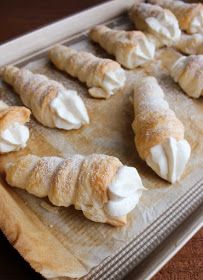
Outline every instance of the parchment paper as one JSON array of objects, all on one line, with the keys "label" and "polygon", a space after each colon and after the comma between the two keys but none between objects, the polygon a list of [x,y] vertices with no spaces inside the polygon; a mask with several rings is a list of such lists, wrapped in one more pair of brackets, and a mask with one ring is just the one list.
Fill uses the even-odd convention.
[{"label": "parchment paper", "polygon": [[[196,100],[190,98],[183,93],[178,85],[174,83],[165,70],[161,68],[159,60],[149,64],[144,69],[150,74],[156,76],[165,93],[166,100],[185,126],[185,137],[189,142],[192,148],[191,158],[180,181],[175,184],[171,185],[157,176],[139,157],[134,146],[134,136],[131,126],[134,118],[132,103],[130,99],[132,95],[133,84],[143,74],[143,68],[132,71],[126,71],[128,79],[124,90],[107,100],[99,100],[91,98],[88,94],[86,86],[66,74],[59,71],[49,62],[45,54],[42,58],[33,60],[25,66],[35,72],[44,74],[51,78],[60,82],[68,89],[76,89],[84,101],[90,116],[90,124],[78,130],[68,131],[47,128],[41,125],[33,118],[30,123],[31,136],[27,148],[19,152],[0,157],[0,167],[6,162],[24,154],[31,153],[39,155],[56,155],[64,157],[78,153],[86,155],[92,153],[103,153],[118,157],[124,164],[136,167],[143,181],[144,186],[149,190],[144,192],[139,204],[128,216],[128,225],[121,228],[115,228],[108,225],[91,222],[83,216],[81,212],[76,210],[72,207],[66,208],[52,206],[47,199],[40,199],[28,194],[24,191],[13,188],[13,192],[17,193],[48,228],[52,234],[86,267],[86,274],[94,267],[101,263],[107,256],[113,255],[130,241],[141,233],[180,197],[189,190],[194,172],[203,167],[203,98]],[[89,51],[99,56],[107,57],[106,53],[99,47],[91,43],[84,35],[71,45],[75,48]],[[21,101],[11,88],[1,82],[0,89],[0,98],[12,105],[16,104],[20,105]],[[122,20],[122,28],[128,26],[129,22],[123,25]]]}]

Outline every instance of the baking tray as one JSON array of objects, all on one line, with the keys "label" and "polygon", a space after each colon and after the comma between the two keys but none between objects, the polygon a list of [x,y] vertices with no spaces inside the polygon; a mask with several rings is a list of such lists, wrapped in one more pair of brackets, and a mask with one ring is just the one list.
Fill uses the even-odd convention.
[{"label": "baking tray", "polygon": [[[203,211],[202,207],[203,195],[203,173],[197,172],[196,177],[194,174],[194,179],[190,190],[181,197],[170,207],[170,211],[166,210],[157,221],[151,224],[142,234],[118,251],[113,258],[109,257],[91,271],[84,279],[120,279],[126,276],[132,270],[133,270],[125,279],[150,279],[199,229],[203,224]],[[86,36],[86,32],[91,26],[105,22],[113,26],[119,23],[119,26],[126,25],[126,10],[133,4],[134,0],[114,0],[95,7],[42,28],[4,44],[0,46],[0,65],[11,64],[15,64],[22,65],[34,59],[42,57],[49,48],[56,43],[60,43],[75,42]],[[154,231],[159,232],[154,236]]]}]

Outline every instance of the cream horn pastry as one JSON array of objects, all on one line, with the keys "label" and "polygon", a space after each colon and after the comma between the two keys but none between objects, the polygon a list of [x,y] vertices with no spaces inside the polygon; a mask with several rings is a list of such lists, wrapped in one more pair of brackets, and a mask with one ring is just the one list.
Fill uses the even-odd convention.
[{"label": "cream horn pastry", "polygon": [[13,151],[17,151],[25,147],[29,138],[29,131],[28,127],[25,126],[25,123],[29,121],[30,115],[30,110],[24,107],[20,106],[9,106],[5,103],[2,101],[0,101],[0,154],[7,153]]},{"label": "cream horn pastry", "polygon": [[145,3],[137,3],[132,6],[129,12],[130,18],[135,25],[136,28],[147,33],[151,34],[157,38],[161,45],[171,45],[179,39],[181,32],[179,28],[178,22],[176,18],[172,12],[166,9],[164,9],[158,6]]},{"label": "cream horn pastry", "polygon": [[195,55],[185,56],[170,48],[163,50],[160,57],[164,66],[168,69],[171,76],[174,80],[182,89],[187,95],[194,98],[198,98],[203,95],[203,55]]},{"label": "cream horn pastry", "polygon": [[49,50],[49,57],[52,62],[58,69],[66,72],[72,76],[78,78],[81,82],[85,82],[89,88],[89,94],[96,98],[107,98],[114,94],[118,91],[123,88],[126,80],[125,72],[118,63],[114,61],[109,59],[105,59],[97,57],[90,53],[82,51],[77,51],[71,48],[62,45],[58,45]]},{"label": "cream horn pastry", "polygon": [[176,0],[177,1],[171,0],[149,0],[150,3],[158,5],[169,10],[174,13],[174,14],[178,20],[180,28],[188,33],[192,34],[195,33],[203,33],[203,5],[200,3],[186,3],[182,1]]},{"label": "cream horn pastry", "polygon": [[201,34],[195,33],[197,34],[191,34],[182,33],[181,38],[175,43],[174,47],[181,52],[186,54],[189,55],[203,54],[203,35]]},{"label": "cream horn pastry", "polygon": [[116,226],[122,226],[126,224],[127,220],[127,214],[131,212],[137,205],[144,189],[141,179],[137,171],[134,167],[129,167],[124,165],[115,157],[99,154],[93,154],[88,156],[76,155],[65,159],[58,157],[40,157],[33,155],[29,155],[19,158],[16,162],[8,163],[5,167],[6,180],[9,185],[23,189],[39,198],[48,197],[51,203],[57,206],[68,207],[73,204],[76,210],[82,210],[83,214],[89,219],[96,222],[107,223]]},{"label": "cream horn pastry", "polygon": [[168,104],[164,98],[164,94],[156,79],[154,77],[148,76],[140,79],[134,86],[134,103],[135,119],[132,125],[135,135],[135,144],[140,157],[161,177],[169,182],[173,183],[180,179],[181,176],[189,159],[191,150],[189,143],[184,138],[184,127],[180,120],[176,116],[174,112],[170,109]]},{"label": "cream horn pastry", "polygon": [[87,111],[85,106],[82,100],[79,96],[76,91],[67,89],[60,83],[49,79],[44,75],[39,74],[35,74],[30,71],[26,69],[20,69],[14,66],[9,65],[4,67],[0,69],[0,75],[4,81],[13,86],[14,90],[20,97],[22,101],[26,107],[30,108],[33,114],[38,121],[45,126],[52,128],[59,128],[67,130],[80,128],[83,125],[89,123],[89,119]]},{"label": "cream horn pastry", "polygon": [[155,50],[155,46],[153,42],[148,39],[143,32],[139,31],[134,31],[114,30],[109,28],[104,25],[100,25],[92,28],[89,35],[92,40],[100,44],[100,46],[104,48],[108,53],[115,56],[117,61],[122,65],[128,69],[132,69],[139,66],[144,64],[154,58]]}]

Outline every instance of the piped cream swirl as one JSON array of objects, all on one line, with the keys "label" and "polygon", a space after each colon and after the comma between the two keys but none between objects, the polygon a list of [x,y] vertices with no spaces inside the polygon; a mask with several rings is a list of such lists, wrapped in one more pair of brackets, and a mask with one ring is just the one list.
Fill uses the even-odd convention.
[{"label": "piped cream swirl", "polygon": [[126,80],[125,71],[121,68],[117,68],[119,69],[112,70],[105,73],[103,80],[101,84],[101,87],[93,87],[89,89],[89,94],[97,98],[107,98],[113,95],[124,86]]},{"label": "piped cream swirl", "polygon": [[162,10],[156,18],[154,17],[150,17],[146,19],[146,23],[147,23],[152,34],[157,37],[160,41],[162,43],[166,45],[171,45],[175,42],[180,38],[181,33],[178,22],[175,16],[168,10]]},{"label": "piped cream swirl", "polygon": [[201,10],[192,20],[189,27],[189,32],[192,33],[199,33],[203,34],[203,11]]},{"label": "piped cream swirl", "polygon": [[133,69],[153,59],[155,54],[155,44],[150,40],[146,37],[142,37],[144,38],[140,38],[133,48],[129,48],[129,51],[122,52],[119,50],[116,55],[117,61],[126,67],[126,68]]},{"label": "piped cream swirl", "polygon": [[29,138],[29,129],[24,125],[17,122],[15,122],[10,125],[4,130],[0,132],[0,153],[7,153],[12,151],[16,151],[20,149],[25,147],[27,142]]},{"label": "piped cream swirl", "polygon": [[170,70],[171,75],[175,81],[176,82],[178,82],[180,86],[187,95],[192,97],[194,98],[198,98],[203,95],[203,55],[192,55],[188,56],[180,56],[175,62],[172,66]]},{"label": "piped cream swirl", "polygon": [[150,153],[146,160],[147,164],[161,177],[166,180],[172,183],[173,183],[180,179],[181,176],[189,159],[191,151],[190,145],[189,144],[185,139],[178,141],[175,138],[171,137],[168,140],[163,143],[155,146],[150,149]]},{"label": "piped cream swirl", "polygon": [[72,90],[60,90],[57,95],[52,101],[50,105],[54,113],[54,122],[56,127],[59,128],[68,130],[80,128],[82,125],[87,124],[89,123],[89,119],[87,111],[85,106],[82,100],[78,95],[76,91]]},{"label": "piped cream swirl", "polygon": [[118,170],[112,182],[108,187],[108,192],[109,200],[105,206],[105,212],[111,216],[118,217],[124,216],[130,212],[135,208],[138,203],[143,191],[145,188],[143,187],[141,179],[136,169],[132,167],[125,166],[121,166]]}]

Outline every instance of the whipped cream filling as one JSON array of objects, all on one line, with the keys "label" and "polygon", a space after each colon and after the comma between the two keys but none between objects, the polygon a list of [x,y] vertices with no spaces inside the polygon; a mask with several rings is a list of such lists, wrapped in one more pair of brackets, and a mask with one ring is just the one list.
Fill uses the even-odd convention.
[{"label": "whipped cream filling", "polygon": [[191,35],[182,34],[181,38],[180,39],[175,45],[176,48],[182,52],[190,55],[194,55],[203,54],[203,34],[200,34],[196,33]]},{"label": "whipped cream filling", "polygon": [[159,40],[158,37],[155,36],[155,35],[148,33],[146,35],[151,42],[155,45],[155,50],[161,48],[165,46],[165,43],[164,45],[163,40]]},{"label": "whipped cream filling", "polygon": [[161,177],[166,180],[172,183],[173,183],[180,179],[181,176],[189,159],[191,151],[191,149],[189,143],[185,140],[184,139],[179,141],[172,137],[170,137],[167,141],[161,144],[155,146],[151,148],[150,153],[146,160],[147,164]]},{"label": "whipped cream filling", "polygon": [[192,20],[190,24],[189,31],[191,33],[199,33],[203,34],[203,13],[201,10],[198,15],[195,16]]},{"label": "whipped cream filling", "polygon": [[[203,56],[201,55],[192,55],[188,56],[182,56],[178,59],[176,61],[172,66],[170,72],[175,82],[178,82],[180,86],[187,95],[192,97],[194,98],[198,98],[203,95],[203,92],[201,75],[198,74],[198,72],[201,73],[201,71],[200,67],[197,67],[193,72],[192,70],[190,75],[184,75],[182,69],[186,69],[188,63],[194,59],[198,58],[201,62]],[[186,74],[188,71],[190,70],[186,70]]]},{"label": "whipped cream filling", "polygon": [[5,153],[18,150],[25,147],[26,145],[26,143],[29,138],[29,129],[24,125],[17,122],[15,122],[13,123],[0,133],[0,153]]},{"label": "whipped cream filling", "polygon": [[[127,61],[124,61],[122,64],[127,68],[133,69],[134,68],[144,64],[145,63],[153,59],[155,54],[155,45],[153,42],[146,38],[146,39],[139,40],[141,41],[129,52],[127,59]],[[122,63],[122,57],[118,57],[118,61],[121,61]]]},{"label": "whipped cream filling", "polygon": [[101,88],[99,87],[94,87],[89,89],[89,93],[93,96],[97,98],[107,98],[114,94],[120,89],[124,86],[126,80],[125,71],[121,68],[119,68],[111,71],[109,71],[105,73],[104,78],[102,82]]},{"label": "whipped cream filling", "polygon": [[125,166],[121,166],[118,170],[112,182],[108,187],[108,191],[109,201],[106,203],[105,208],[105,212],[111,216],[118,217],[124,216],[130,212],[135,208],[138,203],[143,191],[145,188],[143,187],[141,179],[136,169],[132,167]]},{"label": "whipped cream filling", "polygon": [[180,38],[181,33],[178,22],[174,15],[172,14],[167,13],[167,11],[163,11],[158,17],[151,17],[146,19],[146,21],[150,29],[152,34],[158,38],[161,42],[162,43],[166,45],[171,45],[175,42]]},{"label": "whipped cream filling", "polygon": [[56,127],[59,128],[67,130],[76,129],[80,128],[83,124],[87,124],[89,123],[89,119],[87,111],[85,106],[82,100],[78,95],[76,91],[72,90],[64,90],[66,89],[59,91],[57,96],[52,101],[50,105],[55,114],[54,115],[54,122]]},{"label": "whipped cream filling", "polygon": [[172,77],[174,78],[175,82],[178,82],[180,74],[177,73],[182,73],[182,71],[179,71],[183,68],[184,68],[187,62],[188,57],[184,56],[182,56],[176,60],[171,67],[171,68],[170,72]]}]

